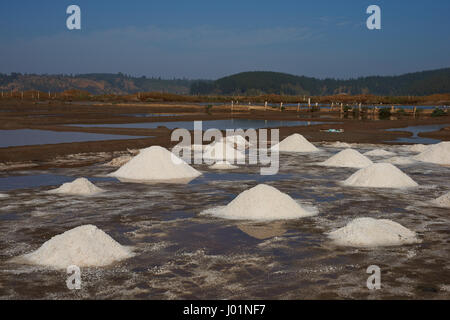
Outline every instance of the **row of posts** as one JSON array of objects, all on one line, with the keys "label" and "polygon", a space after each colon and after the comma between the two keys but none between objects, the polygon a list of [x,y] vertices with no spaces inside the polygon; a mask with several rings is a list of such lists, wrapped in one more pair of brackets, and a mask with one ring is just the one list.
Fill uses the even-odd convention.
[{"label": "row of posts", "polygon": [[[8,97],[14,97],[16,92],[15,92],[11,90],[9,95],[8,96],[8,92],[5,92],[1,91],[1,98]],[[31,98],[34,99],[40,100],[40,92],[38,91],[31,93]],[[24,92],[22,91],[20,91],[20,96],[23,101],[24,98]],[[48,91],[48,98],[52,98],[51,93],[52,92]],[[55,92],[54,97],[55,99],[57,94]],[[36,92],[36,97],[35,95]]]},{"label": "row of posts", "polygon": [[[338,103],[336,104],[339,108],[340,113],[344,113],[344,104],[342,103]],[[373,106],[375,107],[372,110],[373,114],[376,114],[379,110],[377,106]],[[358,103],[358,110],[360,114],[362,111],[362,103]],[[309,97],[308,102],[308,109],[310,112],[311,108],[311,100]],[[264,107],[264,111],[266,111],[268,106],[268,102],[266,101],[265,100]],[[391,106],[391,113],[395,113],[396,109],[395,106]],[[235,102],[231,100],[231,111],[233,111]],[[415,107],[414,106],[413,112],[414,116],[415,116],[417,112],[417,108]],[[280,102],[280,105],[279,110],[281,111],[283,108],[283,102]],[[297,112],[301,111],[300,110],[300,103],[298,103],[297,106]],[[334,107],[334,102],[332,102],[331,105],[331,111],[333,111]],[[316,101],[315,106],[317,108],[319,108],[318,104]],[[236,105],[238,105],[240,101],[236,101]],[[249,109],[251,104],[249,101]]]}]

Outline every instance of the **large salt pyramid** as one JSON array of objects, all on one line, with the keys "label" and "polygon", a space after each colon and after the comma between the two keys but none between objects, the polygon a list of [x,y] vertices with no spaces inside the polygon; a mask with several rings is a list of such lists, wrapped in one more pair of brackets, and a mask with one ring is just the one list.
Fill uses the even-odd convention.
[{"label": "large salt pyramid", "polygon": [[166,182],[189,181],[201,175],[201,173],[193,168],[184,161],[176,156],[165,148],[158,146],[152,146],[152,147],[144,149],[136,156],[116,171],[110,174],[110,176],[116,177],[121,180],[126,181],[142,182],[151,181]]},{"label": "large salt pyramid", "polygon": [[205,211],[204,214],[210,214],[227,219],[240,220],[280,220],[293,219],[315,215],[317,213],[313,210],[306,210],[287,194],[281,192],[275,188],[264,184],[260,184],[252,188],[241,193],[232,201],[227,206]]},{"label": "large salt pyramid", "polygon": [[430,146],[421,153],[413,158],[420,161],[444,165],[450,165],[450,142],[443,142]]},{"label": "large salt pyramid", "polygon": [[327,234],[336,244],[344,246],[363,247],[392,246],[406,244],[411,244],[420,242],[417,238],[416,233],[391,220],[384,219],[362,218],[357,218],[349,223],[344,227]]},{"label": "large salt pyramid", "polygon": [[298,134],[294,134],[286,138],[277,145],[273,147],[272,146],[272,150],[277,150],[276,148],[278,147],[278,151],[281,152],[318,152],[319,150],[305,138],[302,135]]},{"label": "large salt pyramid", "polygon": [[65,183],[61,186],[59,188],[48,191],[46,193],[59,194],[74,195],[85,196],[98,194],[104,192],[104,190],[96,186],[89,181],[85,178],[79,178],[69,183]]},{"label": "large salt pyramid", "polygon": [[216,142],[218,143],[213,143],[207,146],[203,154],[204,159],[220,161],[227,161],[231,163],[234,163],[239,160],[245,160],[245,154],[235,149],[228,143],[220,142]]},{"label": "large salt pyramid", "polygon": [[368,167],[361,169],[356,172],[343,182],[343,184],[348,186],[380,188],[406,188],[419,186],[418,184],[394,165],[387,163],[377,163]]},{"label": "large salt pyramid", "polygon": [[372,161],[357,151],[353,149],[345,149],[320,164],[324,166],[339,167],[362,168],[372,165],[373,163]]},{"label": "large salt pyramid", "polygon": [[60,269],[64,269],[71,265],[75,265],[79,267],[105,266],[115,262],[129,258],[133,255],[131,250],[122,246],[103,231],[92,225],[85,225],[70,230],[55,236],[43,244],[40,248],[33,252],[13,259],[12,262],[48,266]]}]

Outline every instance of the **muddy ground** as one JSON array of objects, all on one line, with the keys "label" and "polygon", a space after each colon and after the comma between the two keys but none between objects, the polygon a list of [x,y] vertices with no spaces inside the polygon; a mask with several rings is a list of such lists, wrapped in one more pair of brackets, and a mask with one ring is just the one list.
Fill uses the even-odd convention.
[{"label": "muddy ground", "polygon": [[[446,141],[450,141],[450,116],[432,117],[423,114],[419,117],[405,116],[383,120],[375,119],[370,115],[353,119],[352,113],[347,116],[338,112],[323,111],[319,112],[309,112],[305,110],[298,112],[294,109],[281,111],[272,108],[268,111],[252,109],[245,106],[235,107],[233,113],[229,106],[214,106],[210,108],[198,105],[180,104],[105,104],[54,102],[45,102],[35,103],[9,100],[0,102],[0,130],[25,129],[34,129],[58,131],[71,131],[139,136],[148,138],[40,145],[0,148],[0,163],[33,163],[29,167],[42,168],[57,166],[82,166],[94,163],[92,159],[79,162],[56,162],[51,160],[73,154],[110,153],[111,158],[117,152],[157,145],[168,147],[176,144],[170,140],[172,130],[162,127],[151,129],[102,128],[66,126],[68,124],[102,124],[171,121],[217,120],[228,119],[248,119],[318,121],[326,123],[320,125],[280,127],[280,140],[293,133],[300,133],[312,142],[327,141],[339,141],[355,143],[385,143],[400,137],[408,137],[413,134],[406,132],[389,132],[384,129],[421,125],[448,124],[448,126],[438,131],[419,134],[422,136]],[[131,114],[165,113],[170,116],[158,117],[136,117]],[[344,129],[344,133],[328,133],[320,130],[331,129]]]}]

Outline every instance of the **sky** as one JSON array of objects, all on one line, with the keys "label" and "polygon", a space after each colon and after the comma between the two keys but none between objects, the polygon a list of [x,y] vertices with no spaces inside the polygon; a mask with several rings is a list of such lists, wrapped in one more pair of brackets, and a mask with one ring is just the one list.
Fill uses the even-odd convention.
[{"label": "sky", "polygon": [[[316,0],[312,1],[292,0],[221,0],[127,0],[39,0],[2,0],[0,4],[0,74],[13,72],[47,74],[114,73],[120,72],[135,76],[160,77],[165,78],[214,79],[244,71],[275,71],[321,78],[349,78],[373,75],[394,75],[419,71],[450,67],[450,1],[446,0],[377,0]],[[66,10],[69,5],[78,5],[81,10],[81,30],[68,30],[66,26],[67,15]],[[381,9],[381,30],[369,30],[365,24],[369,15],[365,12],[369,5],[378,5]]]}]

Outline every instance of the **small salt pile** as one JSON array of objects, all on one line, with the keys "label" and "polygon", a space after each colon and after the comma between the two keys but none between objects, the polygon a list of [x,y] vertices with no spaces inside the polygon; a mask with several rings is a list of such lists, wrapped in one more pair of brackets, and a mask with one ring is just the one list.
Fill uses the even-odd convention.
[{"label": "small salt pile", "polygon": [[207,146],[203,154],[203,158],[206,159],[221,161],[227,161],[233,163],[239,160],[245,160],[245,154],[233,148],[230,144],[222,142],[216,142],[218,143],[213,143]]},{"label": "small salt pile", "polygon": [[349,177],[347,180],[343,181],[343,185],[349,186],[360,187],[385,188],[409,188],[418,186],[418,184],[394,165],[387,163],[377,163],[359,170]]},{"label": "small salt pile", "polygon": [[184,161],[176,156],[165,148],[158,146],[152,146],[152,147],[144,149],[136,156],[116,171],[109,175],[124,181],[145,182],[145,181],[174,182],[191,180],[201,175],[201,173],[190,166]]},{"label": "small salt pile", "polygon": [[231,164],[227,161],[219,161],[214,164],[215,165],[209,166],[210,169],[221,170],[227,170],[236,169],[239,167]]},{"label": "small salt pile", "polygon": [[398,156],[390,158],[386,160],[385,161],[385,162],[398,165],[406,165],[415,164],[416,162],[416,161],[408,157],[405,157]]},{"label": "small salt pile", "polygon": [[388,151],[387,151],[383,149],[377,149],[364,153],[365,156],[383,157],[391,156],[395,156],[395,153]]},{"label": "small salt pile", "polygon": [[413,158],[416,160],[437,164],[446,165],[450,165],[450,142],[442,142],[437,144],[430,146],[421,153]]},{"label": "small salt pile", "polygon": [[338,141],[337,141],[333,143],[332,142],[329,146],[331,147],[338,148],[351,148],[351,145],[347,143]]},{"label": "small salt pile", "polygon": [[10,195],[4,194],[0,194],[0,198],[8,198],[9,196]]},{"label": "small salt pile", "polygon": [[55,236],[43,244],[40,248],[33,252],[13,259],[12,262],[38,265],[53,267],[60,269],[64,269],[71,265],[75,265],[79,267],[100,267],[129,258],[133,255],[130,249],[122,246],[103,231],[92,225],[85,225],[70,230]]},{"label": "small salt pile", "polygon": [[281,141],[278,145],[272,147],[272,150],[277,150],[277,146],[279,152],[316,152],[321,151],[317,148],[301,135],[299,134],[294,134],[290,136]]},{"label": "small salt pile", "polygon": [[281,192],[275,188],[264,184],[260,184],[239,194],[237,197],[226,206],[204,211],[203,214],[209,214],[223,218],[237,220],[280,220],[293,219],[311,216],[318,214],[315,210],[306,210],[287,194]]},{"label": "small salt pile", "polygon": [[431,203],[438,206],[439,207],[450,208],[450,192],[447,192],[449,193],[443,195],[440,197],[436,199],[431,201]]},{"label": "small salt pile", "polygon": [[417,243],[421,241],[417,237],[416,233],[391,220],[384,219],[362,218],[356,218],[344,227],[327,234],[337,245],[357,247],[393,246],[397,245]]},{"label": "small salt pile", "polygon": [[346,149],[333,156],[327,160],[319,164],[324,166],[339,167],[362,168],[372,165],[373,163],[372,161],[357,151],[352,149]]},{"label": "small salt pile", "polygon": [[234,135],[230,136],[227,136],[222,138],[219,142],[222,142],[230,144],[234,147],[243,148],[245,149],[246,148],[249,146],[249,142],[243,137],[240,135]]},{"label": "small salt pile", "polygon": [[429,147],[428,145],[420,144],[416,144],[412,145],[408,145],[402,146],[402,149],[406,151],[420,153],[424,151]]},{"label": "small salt pile", "polygon": [[86,178],[79,178],[69,183],[65,183],[61,186],[59,188],[47,191],[47,193],[56,194],[75,195],[84,196],[95,195],[106,191],[100,188],[99,188],[93,184]]},{"label": "small salt pile", "polygon": [[104,166],[113,167],[118,167],[122,166],[128,162],[132,159],[132,156],[128,155],[124,155],[113,159],[109,162],[105,164],[104,165]]}]

